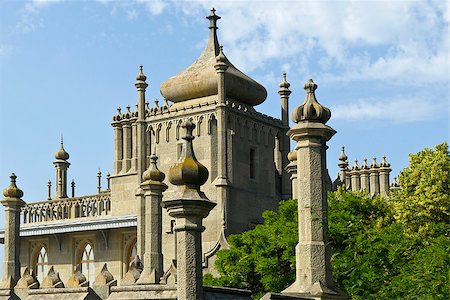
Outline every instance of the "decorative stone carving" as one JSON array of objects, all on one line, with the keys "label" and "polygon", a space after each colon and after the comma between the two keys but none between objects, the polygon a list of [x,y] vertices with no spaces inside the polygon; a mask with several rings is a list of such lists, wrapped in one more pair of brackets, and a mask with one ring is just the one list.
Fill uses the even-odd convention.
[{"label": "decorative stone carving", "polygon": [[136,255],[134,259],[130,262],[128,271],[125,275],[122,281],[122,285],[131,285],[136,283],[136,282],[139,278],[143,270],[143,265],[138,255]]},{"label": "decorative stone carving", "polygon": [[16,288],[29,289],[38,289],[40,285],[35,275],[34,270],[31,273],[28,267],[26,267],[24,271],[22,276],[17,283]]},{"label": "decorative stone carving", "polygon": [[41,286],[43,288],[64,288],[64,285],[59,276],[59,273],[55,272],[54,268],[52,265],[51,268],[49,270],[48,274],[44,279]]},{"label": "decorative stone carving", "polygon": [[81,270],[81,266],[82,265],[78,264],[75,269],[74,273],[73,274],[69,279],[67,283],[66,287],[70,288],[83,287],[88,287],[89,285],[89,280],[88,282],[84,274],[82,274]]}]

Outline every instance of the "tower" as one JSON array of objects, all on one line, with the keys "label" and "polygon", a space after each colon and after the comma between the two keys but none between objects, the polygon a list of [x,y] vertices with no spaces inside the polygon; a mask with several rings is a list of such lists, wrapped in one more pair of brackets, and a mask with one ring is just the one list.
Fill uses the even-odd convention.
[{"label": "tower", "polygon": [[56,188],[55,199],[67,198],[67,170],[71,164],[67,160],[69,159],[69,155],[64,148],[63,143],[63,138],[61,135],[61,141],[60,148],[55,154],[55,159],[53,163],[56,169]]}]

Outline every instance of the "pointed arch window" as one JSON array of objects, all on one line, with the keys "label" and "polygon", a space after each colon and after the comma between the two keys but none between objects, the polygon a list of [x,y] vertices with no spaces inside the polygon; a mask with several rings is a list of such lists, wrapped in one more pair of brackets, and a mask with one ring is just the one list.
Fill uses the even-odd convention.
[{"label": "pointed arch window", "polygon": [[94,281],[95,272],[94,267],[94,251],[92,246],[90,243],[86,243],[86,244],[81,254],[80,264],[81,266],[81,271],[86,277],[89,282],[91,286]]},{"label": "pointed arch window", "polygon": [[127,266],[126,268],[128,271],[129,264],[133,261],[137,254],[137,240],[135,239],[130,245],[128,252],[129,255],[128,256]]},{"label": "pointed arch window", "polygon": [[37,254],[35,261],[35,271],[37,278],[40,283],[42,283],[48,272],[48,257],[46,249],[43,245]]}]

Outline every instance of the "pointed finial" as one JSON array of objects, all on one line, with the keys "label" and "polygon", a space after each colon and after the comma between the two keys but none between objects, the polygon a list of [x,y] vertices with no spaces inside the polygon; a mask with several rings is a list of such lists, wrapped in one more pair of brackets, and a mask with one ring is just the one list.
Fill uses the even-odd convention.
[{"label": "pointed finial", "polygon": [[162,182],[165,178],[165,174],[158,169],[157,164],[158,157],[154,152],[150,157],[150,165],[148,169],[143,173],[143,177],[144,183],[145,185],[145,181],[153,181]]},{"label": "pointed finial", "polygon": [[223,72],[227,70],[228,69],[227,60],[223,52],[223,45],[220,45],[219,48],[219,52],[217,56],[216,57],[216,64],[214,65],[215,69],[219,72]]},{"label": "pointed finial", "polygon": [[130,108],[131,108],[129,104],[126,106],[126,109],[127,113],[131,113]]},{"label": "pointed finial", "polygon": [[119,116],[121,113],[121,108],[119,105],[117,109]]},{"label": "pointed finial", "polygon": [[376,160],[376,157],[373,157],[372,164],[371,162],[370,168],[378,168],[379,166]]},{"label": "pointed finial", "polygon": [[283,72],[282,78],[282,82],[280,83],[280,87],[279,94],[282,91],[289,90],[290,84],[291,83],[287,82],[286,76],[286,72]]},{"label": "pointed finial", "polygon": [[339,156],[339,160],[342,161],[346,161],[348,158],[345,153],[345,146],[341,146],[341,155]]},{"label": "pointed finial", "polygon": [[363,161],[363,163],[361,167],[361,169],[367,170],[368,168],[369,170],[369,166],[367,160],[367,159],[366,157]]},{"label": "pointed finial", "polygon": [[300,122],[305,121],[319,122],[324,124],[331,118],[331,113],[329,109],[322,105],[318,102],[315,96],[315,91],[317,88],[317,84],[315,84],[311,78],[305,83],[304,88],[307,94],[304,103],[294,109],[292,113],[292,120],[296,123]]},{"label": "pointed finial", "polygon": [[136,77],[137,82],[138,81],[141,81],[145,82],[147,78],[143,73],[143,67],[141,64],[139,67],[139,73]]},{"label": "pointed finial", "polygon": [[217,20],[221,19],[221,17],[215,14],[216,11],[213,7],[210,11],[210,15],[206,17],[206,18],[210,20],[210,26],[207,28],[212,29],[217,29]]},{"label": "pointed finial", "polygon": [[154,108],[159,108],[159,102],[156,98],[154,101]]},{"label": "pointed finial", "polygon": [[7,198],[18,198],[20,199],[23,195],[23,191],[17,187],[16,183],[17,175],[16,177],[15,173],[12,173],[10,177],[10,185],[6,188],[3,191],[3,195]]},{"label": "pointed finial", "polygon": [[69,153],[64,149],[63,142],[63,136],[61,133],[61,137],[60,148],[55,154],[55,159],[59,160],[63,160],[65,161],[69,159]]},{"label": "pointed finial", "polygon": [[382,159],[382,160],[379,166],[381,167],[388,168],[390,167],[390,164],[387,162],[386,157],[387,156],[383,156]]},{"label": "pointed finial", "polygon": [[200,163],[196,158],[193,149],[192,140],[194,139],[193,132],[196,126],[192,121],[188,119],[182,124],[182,128],[184,128],[186,133],[184,137],[181,138],[185,140],[185,144],[183,147],[183,152],[181,161],[170,168],[169,173],[169,179],[172,184],[179,186],[186,186],[189,188],[198,190],[207,180],[209,175],[207,168]]},{"label": "pointed finial", "polygon": [[354,164],[352,168],[352,170],[359,170],[358,160],[355,160]]}]

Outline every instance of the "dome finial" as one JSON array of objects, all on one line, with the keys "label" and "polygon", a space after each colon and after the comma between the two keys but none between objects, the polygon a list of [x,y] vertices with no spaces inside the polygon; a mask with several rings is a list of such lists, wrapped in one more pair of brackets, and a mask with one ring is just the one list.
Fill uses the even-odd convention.
[{"label": "dome finial", "polygon": [[63,135],[61,134],[60,148],[55,154],[55,159],[60,160],[65,160],[69,159],[69,155],[64,148],[63,143]]},{"label": "dome finial", "polygon": [[222,18],[214,13],[216,12],[215,8],[212,8],[210,11],[210,15],[206,17],[206,18],[210,20],[210,26],[207,28],[211,29],[215,29],[214,30],[218,28],[217,25],[217,20],[221,19]]},{"label": "dome finial", "polygon": [[282,80],[279,86],[280,86],[280,88],[278,92],[281,95],[290,95],[291,93],[290,89],[289,91],[290,84],[291,83],[287,82],[286,76],[286,72],[283,72],[282,76]]},{"label": "dome finial", "polygon": [[305,83],[304,88],[307,94],[304,103],[294,109],[292,113],[292,120],[296,123],[304,121],[319,122],[324,124],[331,118],[331,113],[329,109],[322,105],[318,102],[315,95],[315,91],[317,88],[317,84],[315,84],[311,78]]},{"label": "dome finial", "polygon": [[185,136],[181,138],[185,140],[185,144],[183,146],[183,152],[181,162],[176,164],[170,168],[169,173],[169,179],[172,184],[179,186],[186,186],[193,189],[199,190],[200,186],[204,184],[207,180],[209,175],[207,168],[200,163],[196,158],[193,149],[192,141],[195,137],[193,135],[193,131],[196,126],[192,121],[188,119],[182,125],[186,132]]},{"label": "dome finial", "polygon": [[23,191],[17,187],[16,183],[17,175],[16,177],[15,173],[12,173],[10,177],[10,185],[6,188],[3,191],[3,195],[7,198],[18,198],[20,199],[23,195]]},{"label": "dome finial", "polygon": [[143,81],[145,82],[147,78],[144,74],[143,72],[143,68],[142,63],[139,67],[139,73],[136,77],[136,80],[139,81]]}]

